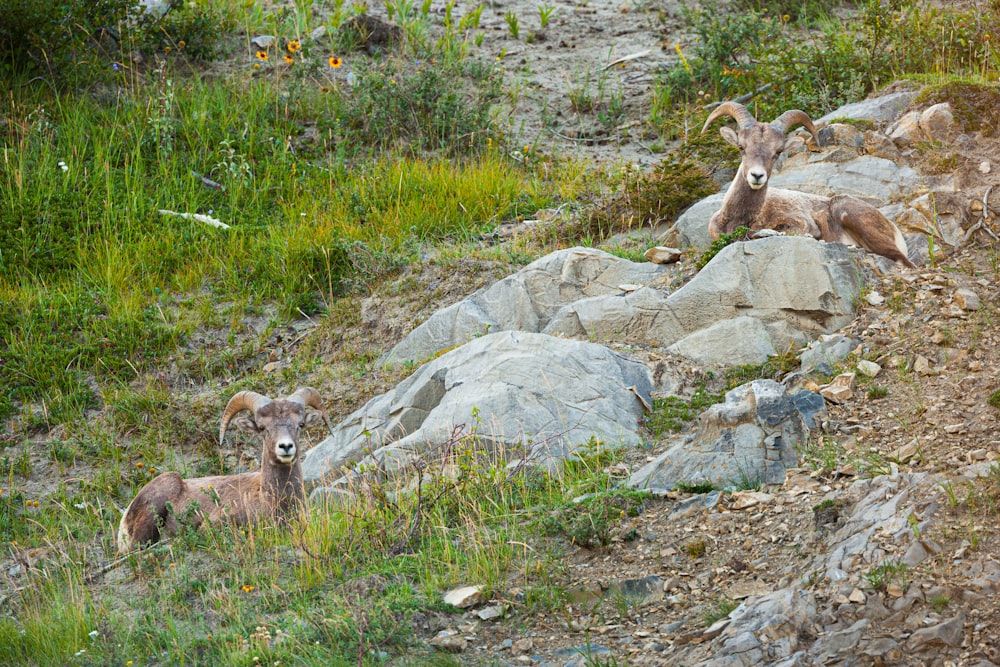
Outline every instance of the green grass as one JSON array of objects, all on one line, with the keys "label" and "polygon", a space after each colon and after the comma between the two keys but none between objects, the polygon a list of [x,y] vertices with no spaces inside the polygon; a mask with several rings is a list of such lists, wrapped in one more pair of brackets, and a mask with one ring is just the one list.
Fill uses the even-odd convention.
[{"label": "green grass", "polygon": [[689,400],[674,396],[670,396],[655,400],[652,411],[645,423],[647,429],[658,438],[679,431],[706,408],[723,400],[724,392],[710,392],[704,384],[696,389]]},{"label": "green grass", "polygon": [[[369,652],[382,651],[390,655],[419,653],[415,615],[422,610],[448,611],[440,601],[441,592],[469,581],[484,585],[488,593],[502,598],[512,582],[527,592],[522,609],[536,611],[563,605],[560,582],[565,580],[561,554],[539,542],[534,516],[581,506],[569,500],[582,489],[611,489],[599,456],[588,456],[557,479],[528,467],[513,472],[501,457],[483,455],[473,436],[456,444],[454,468],[428,467],[417,490],[402,490],[408,478],[375,482],[357,502],[314,506],[307,519],[286,529],[262,526],[207,529],[187,533],[131,556],[105,574],[97,570],[112,554],[112,531],[98,532],[109,520],[96,506],[101,494],[87,492],[41,509],[33,518],[50,538],[67,529],[82,537],[62,550],[33,549],[41,558],[22,588],[7,601],[14,614],[0,618],[0,661],[4,664],[140,664],[154,659],[176,664],[250,665],[256,655],[262,663],[356,664],[360,644],[365,664],[381,663]],[[606,518],[605,532],[625,514],[636,512],[643,494],[605,491],[595,497],[630,499]],[[64,510],[73,507],[56,522],[40,515]],[[45,541],[38,536],[18,540]]]},{"label": "green grass", "polygon": [[[0,185],[0,381],[0,416],[9,416],[28,404],[43,405],[46,425],[62,423],[100,404],[85,378],[96,373],[118,384],[133,378],[182,344],[195,326],[218,314],[189,296],[208,293],[212,303],[235,302],[251,308],[270,302],[282,317],[315,312],[361,278],[370,282],[414,258],[421,244],[468,238],[502,220],[535,210],[553,201],[547,185],[496,149],[484,149],[490,124],[480,117],[481,141],[464,136],[453,148],[465,158],[383,156],[365,160],[341,154],[343,144],[376,147],[386,139],[380,128],[355,128],[344,136],[329,135],[315,143],[298,141],[305,125],[336,118],[347,102],[333,94],[300,89],[292,106],[271,80],[180,81],[164,70],[111,105],[86,96],[45,96],[45,87],[21,86],[11,102],[14,117],[21,119],[2,146]],[[209,214],[232,226],[228,231],[158,213],[158,209]],[[415,147],[451,139],[414,131]],[[222,184],[223,190],[205,188],[192,170]],[[449,107],[428,122],[444,123],[453,108]],[[431,100],[432,90],[414,92]]]}]

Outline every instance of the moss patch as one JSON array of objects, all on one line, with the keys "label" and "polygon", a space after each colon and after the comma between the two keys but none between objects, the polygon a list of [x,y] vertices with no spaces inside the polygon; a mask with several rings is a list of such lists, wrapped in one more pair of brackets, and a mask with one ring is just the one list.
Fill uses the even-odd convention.
[{"label": "moss patch", "polygon": [[995,135],[1000,127],[1000,87],[964,81],[952,81],[938,86],[932,86],[922,91],[915,101],[915,106],[924,107],[939,103],[946,102],[950,104],[955,118],[965,132],[981,132],[983,136],[989,137]]}]

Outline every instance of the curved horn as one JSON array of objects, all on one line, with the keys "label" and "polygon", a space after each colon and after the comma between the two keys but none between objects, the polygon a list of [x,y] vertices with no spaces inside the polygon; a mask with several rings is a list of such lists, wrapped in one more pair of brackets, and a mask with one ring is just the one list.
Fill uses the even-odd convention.
[{"label": "curved horn", "polygon": [[728,115],[735,118],[741,130],[754,125],[757,121],[743,105],[737,102],[727,101],[718,106],[708,117],[703,127],[702,134],[714,120],[724,115]]},{"label": "curved horn", "polygon": [[816,129],[811,119],[805,112],[796,109],[787,111],[770,123],[771,126],[786,134],[791,129],[800,125],[806,128],[811,133],[818,146],[819,138]]},{"label": "curved horn", "polygon": [[315,409],[319,412],[332,434],[333,430],[322,404],[322,399],[318,391],[310,387],[304,387],[297,390],[292,394],[288,396],[286,400],[296,402],[304,406],[308,406]]},{"label": "curved horn", "polygon": [[223,413],[221,422],[219,438],[220,447],[222,445],[224,437],[228,424],[235,415],[244,410],[248,410],[255,413],[265,405],[271,402],[269,398],[253,391],[241,391],[234,395],[228,403]]}]

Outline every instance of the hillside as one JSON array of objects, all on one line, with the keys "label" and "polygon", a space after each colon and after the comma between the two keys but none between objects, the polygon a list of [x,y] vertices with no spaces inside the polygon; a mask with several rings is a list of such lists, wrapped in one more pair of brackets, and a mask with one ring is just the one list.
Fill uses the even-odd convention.
[{"label": "hillside", "polygon": [[[82,85],[33,53],[11,77],[11,104],[0,112],[5,220],[0,224],[0,664],[1000,665],[998,97],[991,47],[1000,19],[996,3],[845,3],[826,8],[810,2],[205,3],[172,8],[133,51],[89,33],[82,53],[97,53],[105,74]],[[639,414],[622,438],[580,438],[572,431],[591,414],[556,421],[552,439],[575,454],[546,470],[490,429],[503,422],[478,395],[471,410],[436,450],[389,466],[378,425],[361,429],[368,442],[343,469],[328,471],[322,485],[345,473],[344,487],[314,495],[307,516],[285,528],[267,525],[191,530],[143,551],[116,553],[115,536],[122,510],[146,482],[165,469],[189,476],[253,471],[261,464],[257,436],[235,433],[217,441],[225,401],[240,389],[280,397],[313,386],[322,396],[335,439],[353,417],[399,387],[411,391],[423,368],[457,369],[465,340],[488,359],[506,331],[641,365],[652,389],[620,381]],[[736,96],[762,121],[794,106],[823,117],[824,141],[789,148],[775,176],[826,187],[867,157],[897,169],[886,181],[864,174],[871,197],[906,232],[922,261],[916,270],[809,242],[858,281],[856,292],[839,294],[851,315],[825,331],[825,311],[740,304],[775,332],[780,316],[802,324],[798,343],[760,363],[701,363],[641,330],[654,314],[587,328],[586,310],[599,300],[654,292],[666,302],[697,279],[704,219],[685,230],[679,214],[732,179],[740,155],[719,138],[718,125],[698,134],[710,107]],[[650,488],[627,481],[678,443],[695,442],[716,426],[707,416],[731,390],[770,379],[788,393],[818,391],[839,375],[853,373],[852,393],[823,401],[780,484],[747,478]],[[539,320],[538,330],[489,324],[420,358],[389,353],[446,309],[520,280],[543,295],[517,321]],[[643,277],[604,283],[587,270],[551,269],[559,297],[518,276],[554,257],[600,258]],[[886,117],[844,117],[843,104],[907,92],[906,102]],[[787,239],[740,242],[712,261],[749,261]],[[565,352],[527,362],[523,387],[555,376]],[[651,268],[642,254],[652,246],[676,243],[683,250],[679,263]],[[829,341],[828,364],[803,368],[805,342]],[[552,393],[587,404],[590,384],[572,380]],[[442,599],[449,590],[476,585],[482,592],[461,608]],[[951,120],[929,131],[916,120],[938,103]],[[324,425],[303,432],[304,448],[319,450],[330,434]],[[544,385],[515,403],[523,425]],[[466,306],[467,321],[496,302],[491,296]],[[735,359],[747,339],[712,346]],[[228,229],[162,212],[201,213]],[[611,371],[601,371],[604,386],[619,387]]]}]

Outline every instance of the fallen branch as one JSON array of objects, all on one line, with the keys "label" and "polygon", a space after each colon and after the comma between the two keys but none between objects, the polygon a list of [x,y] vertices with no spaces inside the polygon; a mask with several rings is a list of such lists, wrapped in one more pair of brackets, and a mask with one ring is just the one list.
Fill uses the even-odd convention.
[{"label": "fallen branch", "polygon": [[601,69],[606,70],[615,65],[644,57],[651,53],[651,50],[647,49],[640,52],[633,53],[622,57],[610,62]]},{"label": "fallen branch", "polygon": [[204,223],[205,224],[222,229],[228,229],[231,227],[219,220],[203,214],[185,213],[172,211],[159,208],[158,213],[162,215],[166,215],[178,217],[185,219],[189,219]]}]

